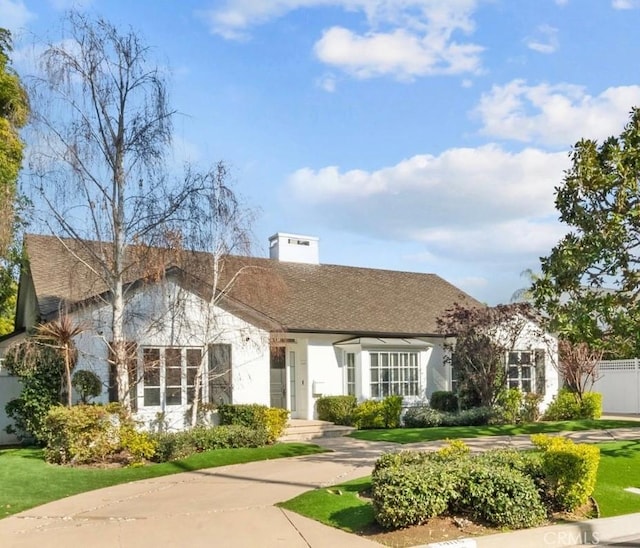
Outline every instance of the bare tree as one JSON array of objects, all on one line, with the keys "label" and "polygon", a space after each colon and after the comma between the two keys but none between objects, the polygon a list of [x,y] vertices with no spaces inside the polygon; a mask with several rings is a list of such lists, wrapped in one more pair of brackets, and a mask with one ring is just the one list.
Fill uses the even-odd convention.
[{"label": "bare tree", "polygon": [[559,357],[558,370],[568,388],[576,394],[577,398],[581,401],[584,393],[590,390],[599,377],[598,366],[603,356],[603,351],[591,348],[588,344],[584,342],[574,343],[565,339],[561,339],[558,343],[558,349]]},{"label": "bare tree", "polygon": [[165,162],[172,132],[172,111],[168,105],[164,72],[149,62],[150,50],[133,30],[122,32],[101,17],[94,20],[73,11],[66,20],[68,33],[61,42],[49,44],[42,57],[42,74],[34,78],[31,90],[34,108],[34,151],[30,160],[33,188],[39,201],[47,206],[45,222],[54,234],[72,238],[75,245],[66,247],[100,282],[111,311],[110,354],[116,367],[118,398],[127,408],[131,407],[125,327],[125,308],[129,281],[147,277],[155,264],[151,257],[156,245],[162,245],[175,236],[175,230],[181,221],[190,218],[189,207],[202,196],[198,178],[188,176],[178,182],[168,177]]},{"label": "bare tree", "polygon": [[[457,304],[442,315],[438,320],[440,332],[451,339],[445,346],[449,350],[448,359],[453,368],[455,379],[459,384],[458,389],[481,406],[490,406],[495,403],[500,393],[507,385],[507,365],[506,361],[508,352],[518,349],[517,345],[521,343],[526,330],[535,324],[536,317],[530,306],[525,303],[515,303],[508,305],[500,305],[493,307],[463,307]],[[542,333],[536,326],[535,336]]]}]

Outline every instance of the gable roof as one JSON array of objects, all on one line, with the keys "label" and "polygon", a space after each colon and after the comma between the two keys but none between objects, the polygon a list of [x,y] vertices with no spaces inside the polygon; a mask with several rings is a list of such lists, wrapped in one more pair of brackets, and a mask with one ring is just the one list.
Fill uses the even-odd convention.
[{"label": "gable roof", "polygon": [[[455,303],[465,306],[485,306],[437,275],[334,265],[292,263],[263,258],[226,256],[221,269],[219,288],[223,287],[238,272],[242,270],[221,305],[251,323],[274,326],[288,332],[319,332],[361,335],[412,336],[436,334],[438,317]],[[56,314],[63,302],[72,305],[107,292],[107,286],[95,272],[95,261],[85,247],[72,240],[40,235],[26,235],[25,242],[28,270],[36,293],[38,311],[41,318],[48,319]],[[162,265],[163,275],[169,267],[179,272],[193,290],[205,297],[211,294],[210,276],[213,269],[213,258],[205,253],[184,252],[177,255],[163,254],[163,249],[157,249],[152,261]],[[145,256],[146,266],[130,258],[125,283],[141,283],[158,281],[149,267],[149,258]],[[88,242],[98,250],[103,245],[99,242]],[[137,248],[130,247],[131,256],[136,256]]]}]

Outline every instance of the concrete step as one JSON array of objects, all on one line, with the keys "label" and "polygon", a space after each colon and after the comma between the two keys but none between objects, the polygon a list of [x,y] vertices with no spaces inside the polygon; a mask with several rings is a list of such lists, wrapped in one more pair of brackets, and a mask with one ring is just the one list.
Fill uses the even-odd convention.
[{"label": "concrete step", "polygon": [[332,423],[324,421],[291,419],[288,424],[284,434],[278,440],[282,442],[297,441],[307,441],[319,438],[334,437],[343,436],[348,434],[355,430],[355,428],[347,426],[336,425]]}]

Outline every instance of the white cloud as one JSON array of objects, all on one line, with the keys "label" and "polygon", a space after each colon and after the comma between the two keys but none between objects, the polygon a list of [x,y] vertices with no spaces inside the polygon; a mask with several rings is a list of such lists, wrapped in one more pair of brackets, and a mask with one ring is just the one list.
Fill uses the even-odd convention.
[{"label": "white cloud", "polygon": [[474,112],[481,120],[483,125],[481,133],[494,137],[567,148],[581,138],[602,139],[610,135],[618,135],[626,123],[632,106],[640,104],[640,86],[630,86],[610,87],[597,96],[588,95],[583,87],[568,84],[528,86],[523,80],[515,80],[503,86],[494,86],[490,92],[483,95],[478,106]]},{"label": "white cloud", "polygon": [[532,148],[512,154],[492,144],[477,148],[450,149],[438,156],[418,155],[377,171],[353,170],[342,172],[337,167],[331,166],[315,170],[304,168],[293,173],[288,180],[286,190],[287,200],[293,198],[304,218],[316,216],[329,226],[371,236],[406,240],[425,243],[430,252],[451,257],[476,259],[483,255],[527,256],[531,253],[544,254],[557,242],[559,231],[553,201],[554,187],[560,183],[569,161],[566,153],[547,153]]},{"label": "white cloud", "polygon": [[547,54],[554,53],[557,49],[559,44],[558,39],[558,29],[547,25],[541,25],[536,30],[536,36],[532,38],[527,39],[527,47],[540,53]]},{"label": "white cloud", "polygon": [[364,78],[390,74],[405,80],[432,74],[451,74],[479,71],[481,46],[454,38],[454,34],[469,34],[475,29],[472,16],[478,0],[367,0],[272,0],[268,2],[261,0],[228,0],[224,6],[200,13],[207,22],[212,32],[229,39],[246,39],[252,27],[302,8],[340,7],[347,11],[363,13],[367,30],[359,31],[336,25],[326,28],[314,48],[317,58],[321,61],[357,77]]},{"label": "white cloud", "polygon": [[480,47],[470,44],[463,45],[447,41],[438,36],[428,34],[423,36],[400,29],[385,33],[370,33],[359,35],[341,27],[332,27],[325,32],[314,48],[317,58],[325,63],[341,69],[348,73],[360,78],[367,78],[389,74],[394,75],[403,80],[411,80],[415,77],[436,74],[453,74],[465,72],[477,72],[480,67]]},{"label": "white cloud", "polygon": [[636,0],[612,0],[612,5],[613,9],[620,10],[627,10],[634,9],[640,7],[640,1]]},{"label": "white cloud", "polygon": [[35,15],[29,11],[23,0],[0,0],[0,14],[2,14],[1,26],[15,33],[26,25]]}]

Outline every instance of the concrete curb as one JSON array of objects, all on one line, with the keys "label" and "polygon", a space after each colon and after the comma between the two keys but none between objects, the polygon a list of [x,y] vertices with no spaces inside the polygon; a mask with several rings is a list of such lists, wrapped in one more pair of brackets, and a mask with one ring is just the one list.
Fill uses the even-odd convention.
[{"label": "concrete curb", "polygon": [[640,513],[635,513],[608,518],[601,518],[580,522],[542,527],[511,532],[428,544],[417,548],[511,548],[515,546],[519,548],[557,548],[573,546],[596,546],[604,543],[618,541],[633,535],[639,535]]}]

